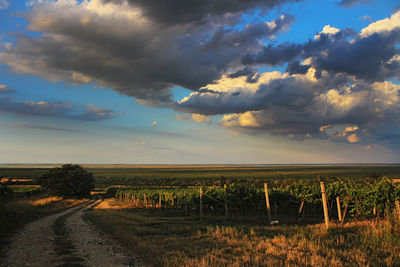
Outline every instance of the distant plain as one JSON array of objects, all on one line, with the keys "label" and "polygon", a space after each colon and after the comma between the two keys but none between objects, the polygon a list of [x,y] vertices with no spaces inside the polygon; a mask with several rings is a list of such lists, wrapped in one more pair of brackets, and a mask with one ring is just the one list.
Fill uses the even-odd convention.
[{"label": "distant plain", "polygon": [[[89,172],[93,173],[96,183],[96,187],[106,187],[112,185],[180,185],[213,184],[218,183],[222,180],[229,182],[239,181],[244,182],[256,182],[285,180],[289,179],[310,181],[315,180],[319,177],[328,178],[340,178],[357,179],[379,175],[391,178],[400,178],[400,164],[387,164],[323,165],[113,165],[109,164],[105,165],[91,165],[83,165]],[[0,175],[4,177],[17,178],[37,178],[48,169],[60,165],[40,164],[4,164],[0,166]]]}]

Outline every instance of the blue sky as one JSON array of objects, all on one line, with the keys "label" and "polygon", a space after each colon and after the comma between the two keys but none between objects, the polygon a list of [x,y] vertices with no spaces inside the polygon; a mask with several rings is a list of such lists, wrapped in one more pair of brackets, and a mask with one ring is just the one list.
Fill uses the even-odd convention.
[{"label": "blue sky", "polygon": [[398,1],[275,1],[261,0],[245,2],[235,1],[211,1],[188,4],[178,0],[159,1],[129,0],[104,2],[100,0],[76,1],[72,0],[14,1],[0,0],[0,163],[95,163],[240,164],[341,163],[400,162],[400,52],[400,15]]}]

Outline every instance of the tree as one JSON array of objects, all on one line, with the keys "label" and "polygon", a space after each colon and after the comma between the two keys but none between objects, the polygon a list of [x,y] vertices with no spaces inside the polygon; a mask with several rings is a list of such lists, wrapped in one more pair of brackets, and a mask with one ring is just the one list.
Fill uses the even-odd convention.
[{"label": "tree", "polygon": [[45,173],[39,178],[39,184],[48,192],[53,195],[65,197],[69,197],[76,196],[80,197],[89,196],[91,191],[94,187],[94,181],[92,173],[88,173],[81,165],[66,164],[61,167],[57,167],[49,170]]}]

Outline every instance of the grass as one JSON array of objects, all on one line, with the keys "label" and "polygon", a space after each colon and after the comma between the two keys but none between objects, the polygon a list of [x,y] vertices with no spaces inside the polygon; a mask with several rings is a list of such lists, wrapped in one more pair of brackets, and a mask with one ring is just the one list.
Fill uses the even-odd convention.
[{"label": "grass", "polygon": [[108,200],[87,214],[87,218],[104,231],[108,232],[142,258],[149,264],[155,266],[369,266],[400,266],[400,233],[399,224],[394,228],[387,222],[377,224],[371,221],[346,224],[343,229],[335,225],[327,232],[322,224],[302,226],[292,225],[269,225],[265,222],[266,218],[241,218],[233,220],[227,220],[222,217],[208,217],[200,221],[197,216],[185,216],[181,213],[172,211],[166,212],[148,209],[132,209],[114,200]]},{"label": "grass", "polygon": [[32,198],[16,200],[6,203],[0,203],[0,260],[4,255],[4,250],[8,245],[12,235],[26,224],[33,221],[54,213],[59,212],[68,208],[77,205],[85,200],[73,199],[63,199],[59,197],[49,197],[37,196]]},{"label": "grass", "polygon": [[[319,176],[330,177],[344,177],[355,179],[364,177],[373,172],[390,177],[400,177],[400,165],[353,165],[311,166],[204,166],[114,166],[90,166],[83,166],[93,174],[96,182],[96,187],[106,187],[112,185],[193,185],[200,183],[211,183],[219,182],[221,178],[231,180],[244,180],[250,182],[257,180],[298,179],[315,179]],[[19,178],[37,178],[49,168],[31,168],[1,167],[0,174],[6,177]]]}]

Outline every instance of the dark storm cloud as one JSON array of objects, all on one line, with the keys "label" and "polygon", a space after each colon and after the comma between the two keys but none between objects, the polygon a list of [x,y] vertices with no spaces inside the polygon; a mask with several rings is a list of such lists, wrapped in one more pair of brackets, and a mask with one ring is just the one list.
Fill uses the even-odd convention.
[{"label": "dark storm cloud", "polygon": [[[267,64],[275,66],[284,64],[285,62],[312,57],[313,66],[319,71],[325,70],[329,72],[337,74],[342,73],[349,75],[353,75],[357,78],[373,81],[381,81],[393,77],[398,77],[400,70],[400,66],[398,61],[390,61],[393,57],[399,54],[399,49],[396,48],[400,41],[400,26],[389,32],[384,32],[374,33],[368,36],[359,36],[351,41],[347,37],[354,35],[354,31],[348,29],[340,31],[335,34],[328,34],[320,33],[317,39],[311,40],[304,44],[288,43],[267,46],[260,52],[256,54],[252,54],[248,53],[241,61],[245,64]],[[295,65],[298,63],[290,63],[288,67],[287,71],[291,73],[297,73],[299,65]],[[305,73],[305,67],[300,66],[304,69],[298,73]]]},{"label": "dark storm cloud", "polygon": [[222,92],[217,91],[205,88],[201,89],[199,89],[198,92],[201,93],[207,93],[218,94],[222,94]]},{"label": "dark storm cloud", "polygon": [[357,34],[352,29],[345,29],[333,34],[320,33],[317,39],[309,39],[307,43],[302,44],[292,43],[288,42],[276,45],[270,44],[257,53],[248,53],[242,58],[242,63],[247,65],[256,64],[268,64],[274,66],[280,65],[298,58],[306,58],[317,54],[342,42],[346,42],[346,38]]},{"label": "dark storm cloud", "polygon": [[345,73],[362,79],[375,81],[382,80],[398,75],[400,70],[400,64],[397,62],[390,62],[390,59],[400,53],[396,46],[400,41],[400,27],[388,34],[384,33],[384,34],[375,33],[367,37],[356,39],[354,43],[343,41],[331,47],[326,55],[319,55],[315,60],[316,66],[320,69],[336,73]]},{"label": "dark storm cloud", "polygon": [[4,98],[0,98],[0,112],[8,112],[26,116],[35,116],[50,117],[70,119],[75,120],[94,121],[98,121],[113,118],[118,115],[109,109],[104,108],[100,108],[90,104],[86,105],[83,109],[79,107],[75,106],[70,103],[65,103],[61,102],[57,103],[51,103],[43,101],[34,102],[34,101],[15,102],[9,96]]},{"label": "dark storm cloud", "polygon": [[176,109],[182,111],[206,115],[211,115],[233,113],[242,113],[248,111],[255,111],[265,109],[272,105],[281,105],[293,109],[300,105],[304,105],[314,98],[314,86],[307,81],[302,80],[291,77],[290,78],[274,79],[270,83],[266,84],[261,83],[257,91],[253,93],[246,92],[246,88],[235,88],[238,90],[230,94],[221,94],[217,95],[213,94],[203,94],[197,93],[191,94],[189,98],[182,102],[177,104]]},{"label": "dark storm cloud", "polygon": [[246,67],[228,75],[229,78],[236,78],[242,76],[254,76],[256,73],[257,72],[253,69]]},{"label": "dark storm cloud", "polygon": [[[224,17],[229,18],[231,14],[244,12],[253,8],[268,9],[289,2],[297,2],[301,0],[154,0],[150,1],[146,0],[128,0],[130,4],[143,10],[144,15],[162,24],[179,24],[204,22],[210,18],[219,17]],[[122,3],[122,0],[105,0],[105,2],[111,2]]]},{"label": "dark storm cloud", "polygon": [[[220,24],[212,23],[204,25],[174,25],[155,23],[154,20],[169,21],[169,16],[186,21],[184,18],[178,16],[189,7],[194,12],[187,21],[195,20],[197,14],[204,16],[203,12],[197,10],[196,5],[207,7],[212,4],[217,11],[211,13],[215,15],[225,14],[220,2],[197,1],[188,5],[189,1],[139,1],[129,7],[125,1],[107,1],[106,13],[99,9],[101,2],[92,1],[87,4],[79,4],[75,5],[50,2],[37,3],[27,15],[30,30],[44,33],[39,37],[18,37],[16,45],[0,53],[0,61],[10,66],[15,72],[33,74],[55,81],[59,80],[80,83],[96,82],[102,86],[109,87],[124,94],[135,97],[143,103],[151,105],[165,105],[173,101],[169,89],[177,85],[193,90],[197,90],[216,80],[231,67],[237,64],[247,51],[261,45],[259,39],[268,38],[287,28],[295,19],[289,15],[284,15],[272,22],[248,25],[241,30],[226,29],[222,30]],[[235,1],[226,9],[238,12],[259,4],[268,6],[278,4],[279,1]],[[167,17],[157,15],[157,10],[165,3],[169,3],[168,7],[161,9]],[[165,8],[175,10],[167,13]]]},{"label": "dark storm cloud", "polygon": [[247,67],[234,72],[229,74],[227,77],[232,78],[240,77],[241,76],[245,76],[247,77],[246,82],[251,83],[255,83],[257,82],[259,78],[259,73],[255,70]]},{"label": "dark storm cloud", "polygon": [[271,23],[266,23],[248,24],[243,30],[239,31],[233,31],[225,30],[222,28],[217,31],[212,37],[211,39],[204,47],[205,50],[212,49],[217,49],[223,47],[231,47],[244,46],[250,48],[257,44],[260,38],[272,36],[277,33],[285,29],[294,22],[295,18],[290,15],[283,15]]},{"label": "dark storm cloud", "polygon": [[287,72],[290,74],[303,74],[307,73],[307,72],[311,66],[312,65],[302,65],[298,62],[300,61],[293,61],[288,64],[286,71]]},{"label": "dark storm cloud", "polygon": [[246,65],[257,64],[268,64],[274,66],[281,65],[288,61],[289,61],[299,56],[303,49],[302,45],[291,43],[280,44],[275,46],[271,44],[266,47],[264,47],[262,51],[256,54],[248,53],[242,58],[242,63]]}]

